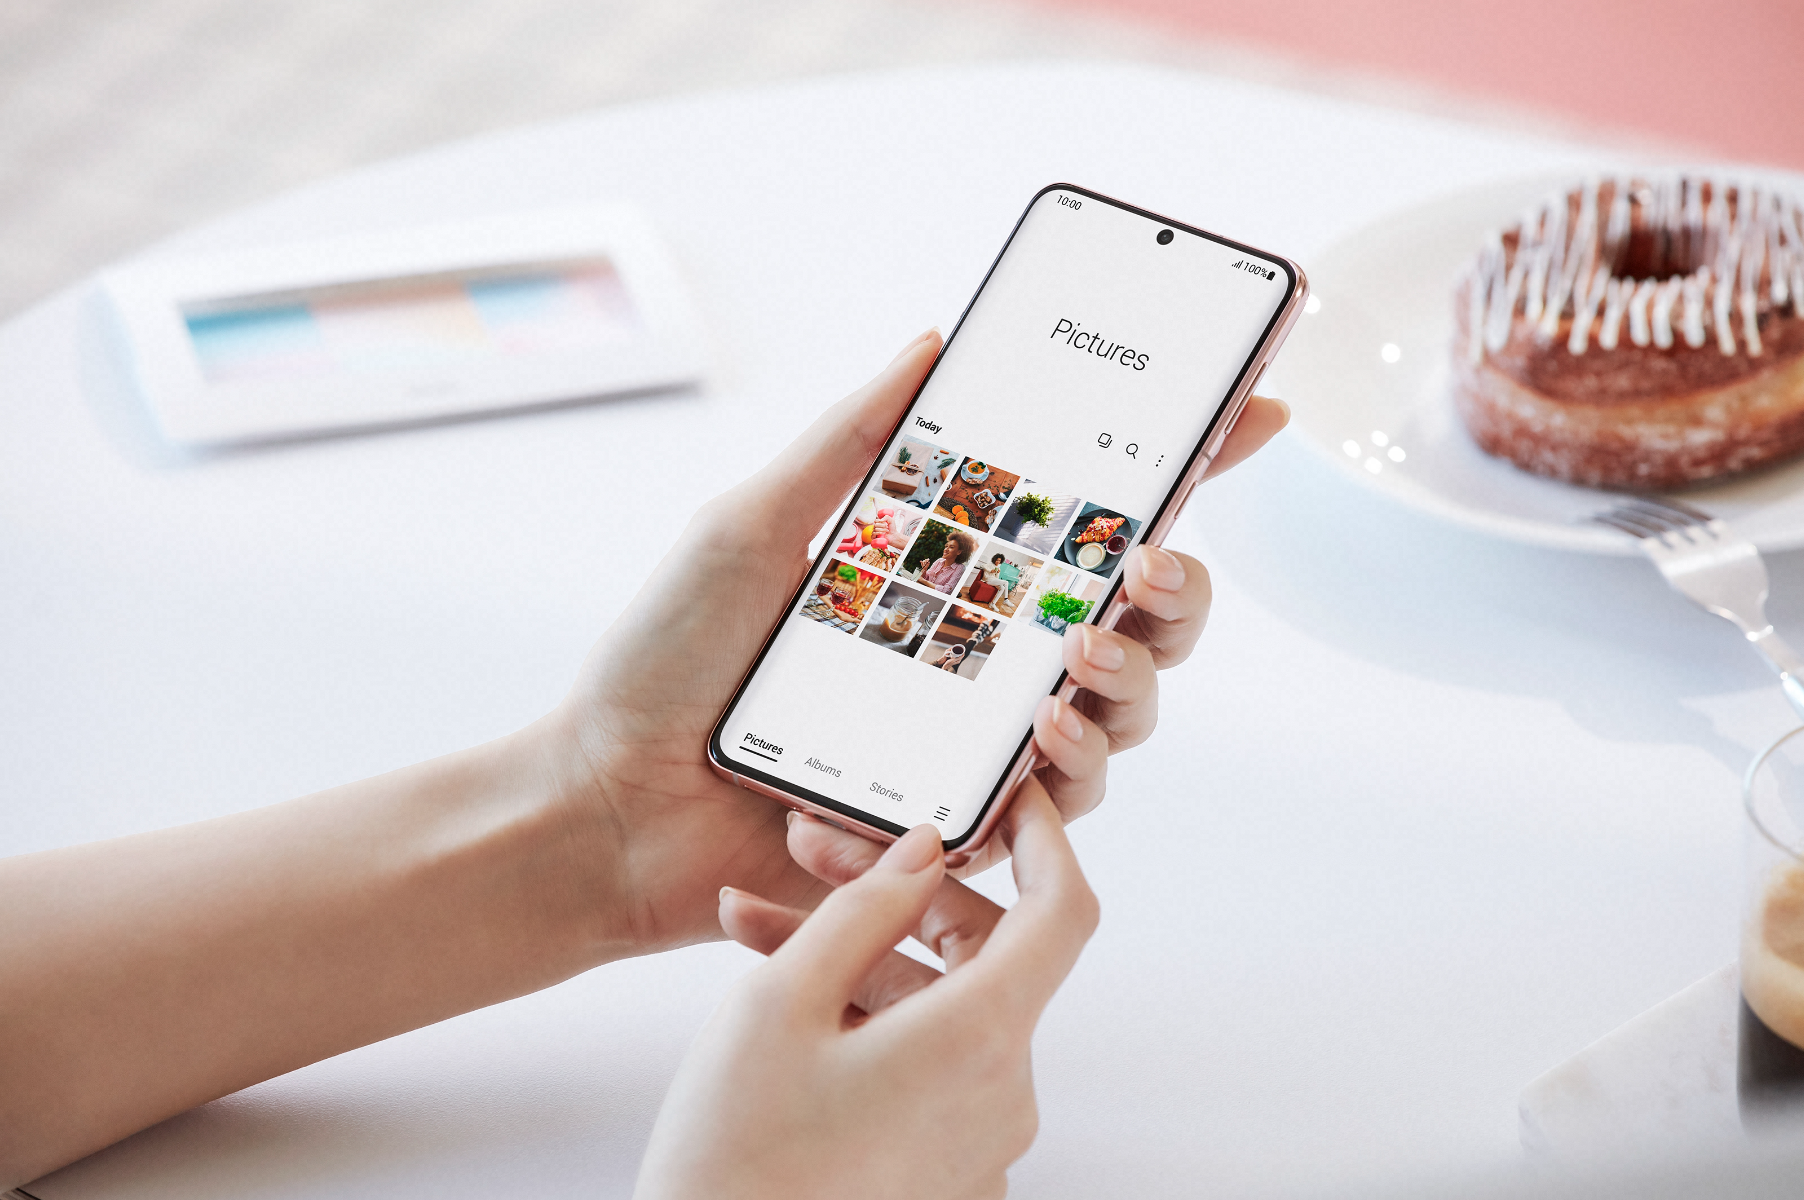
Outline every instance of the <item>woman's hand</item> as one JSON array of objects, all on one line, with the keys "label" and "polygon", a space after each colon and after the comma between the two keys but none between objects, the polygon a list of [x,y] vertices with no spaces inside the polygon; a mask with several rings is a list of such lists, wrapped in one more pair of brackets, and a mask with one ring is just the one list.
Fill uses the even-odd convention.
[{"label": "woman's hand", "polygon": [[[1039,1015],[1097,925],[1097,908],[1045,789],[1029,780],[996,834],[1012,850],[1020,900],[1007,912],[945,875],[937,830],[919,826],[885,851],[870,843],[869,867],[809,913],[729,888],[719,895],[720,922],[738,941],[772,956],[736,987],[693,1044],[668,1093],[643,1162],[636,1195],[643,1200],[707,1198],[1000,1197],[1007,1191],[1005,1169],[1030,1146],[1037,1128],[1030,1059],[1030,1039]],[[910,933],[943,957],[945,975],[892,949]]]},{"label": "woman's hand", "polygon": [[[624,613],[596,644],[569,698],[545,723],[547,760],[558,764],[564,808],[579,843],[574,859],[592,865],[594,878],[576,885],[604,897],[595,907],[598,941],[642,954],[720,936],[716,897],[721,885],[736,886],[793,907],[810,908],[825,894],[825,886],[798,866],[785,843],[784,807],[719,779],[708,766],[704,741],[810,565],[807,545],[865,473],[939,352],[940,337],[931,331],[907,346],[875,380],[824,414],[769,466],[703,507]],[[1146,740],[1157,718],[1156,670],[1183,662],[1203,629],[1210,599],[1208,571],[1193,558],[1148,548],[1130,557],[1124,583],[1133,606],[1113,632],[1082,628],[1064,639],[1065,665],[1081,689],[1072,703],[1044,699],[1033,718],[1046,789],[1066,821],[1088,812],[1102,800],[1108,754]],[[1285,424],[1289,412],[1281,402],[1253,397],[1209,472],[1214,475],[1251,455]],[[960,874],[984,870],[1007,853],[993,839]]]}]

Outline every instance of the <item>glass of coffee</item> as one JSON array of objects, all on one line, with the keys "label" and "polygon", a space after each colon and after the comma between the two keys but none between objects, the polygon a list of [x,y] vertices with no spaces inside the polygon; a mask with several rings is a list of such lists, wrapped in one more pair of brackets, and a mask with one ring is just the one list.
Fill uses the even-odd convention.
[{"label": "glass of coffee", "polygon": [[1740,964],[1741,994],[1737,1093],[1744,1124],[1773,1115],[1777,1109],[1797,1107],[1804,1098],[1804,727],[1782,736],[1755,759],[1743,780],[1743,800],[1747,815],[1747,885]]}]

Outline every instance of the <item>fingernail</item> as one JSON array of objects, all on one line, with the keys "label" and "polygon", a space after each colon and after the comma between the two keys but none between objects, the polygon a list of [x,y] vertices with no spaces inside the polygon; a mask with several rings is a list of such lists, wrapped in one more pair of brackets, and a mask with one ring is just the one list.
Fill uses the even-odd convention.
[{"label": "fingernail", "polygon": [[719,902],[723,902],[736,890],[729,886],[723,886],[719,891],[717,898]]},{"label": "fingernail", "polygon": [[1084,733],[1083,722],[1068,703],[1061,699],[1054,699],[1055,707],[1054,724],[1061,734],[1074,743],[1080,741]]},{"label": "fingernail", "polygon": [[898,359],[931,337],[939,333],[939,329],[937,325],[923,332],[906,344],[897,355]]},{"label": "fingernail", "polygon": [[786,826],[792,828],[801,815],[798,811],[791,809],[786,816]]},{"label": "fingernail", "polygon": [[943,856],[943,850],[938,830],[930,825],[921,825],[913,828],[885,851],[878,864],[903,873],[914,873],[926,869]]},{"label": "fingernail", "polygon": [[1178,592],[1182,587],[1187,577],[1182,564],[1174,555],[1160,547],[1146,545],[1143,549],[1142,575],[1147,584],[1155,589],[1167,592]]},{"label": "fingernail", "polygon": [[1125,650],[1120,646],[1104,638],[1101,634],[1090,627],[1084,626],[1084,659],[1090,665],[1100,670],[1109,671],[1119,670],[1125,663]]}]

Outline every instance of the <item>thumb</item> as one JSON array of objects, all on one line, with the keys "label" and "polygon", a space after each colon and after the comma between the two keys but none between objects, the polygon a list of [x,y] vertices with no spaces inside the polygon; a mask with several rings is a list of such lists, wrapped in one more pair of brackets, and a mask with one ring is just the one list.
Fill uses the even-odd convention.
[{"label": "thumb", "polygon": [[863,875],[833,892],[771,956],[769,966],[794,992],[797,1008],[812,1011],[822,1019],[837,1022],[863,980],[910,931],[918,927],[944,874],[943,848],[937,828],[921,824],[903,836]]},{"label": "thumb", "polygon": [[876,378],[826,411],[778,457],[739,486],[742,506],[760,525],[782,538],[805,543],[814,536],[869,467],[938,355],[942,342],[938,329],[928,330],[906,346]]}]

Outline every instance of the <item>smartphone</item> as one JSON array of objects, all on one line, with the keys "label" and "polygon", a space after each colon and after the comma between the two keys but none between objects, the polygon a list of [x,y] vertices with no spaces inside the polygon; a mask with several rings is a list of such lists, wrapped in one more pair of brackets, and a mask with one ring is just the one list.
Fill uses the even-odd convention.
[{"label": "smartphone", "polygon": [[1033,198],[711,734],[707,753],[716,772],[744,787],[884,842],[925,821],[939,826],[950,865],[967,862],[999,821],[1011,792],[1036,764],[1030,722],[1041,696],[1075,692],[1062,667],[1061,639],[1084,622],[1111,628],[1127,605],[1119,576],[1135,545],[1161,543],[1303,306],[1307,282],[1294,262],[1068,184],[1054,184]]}]

